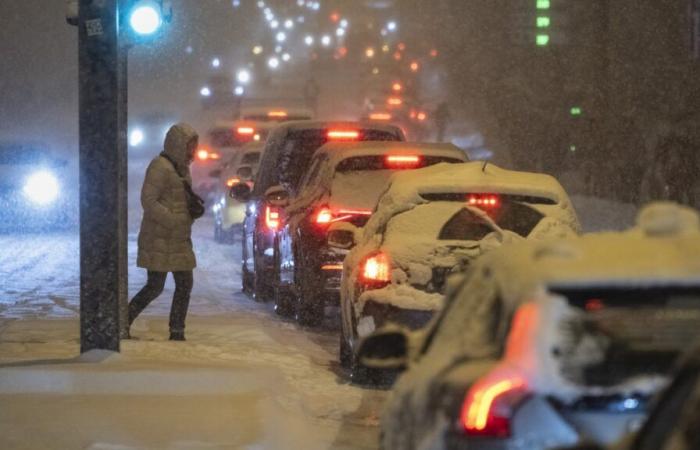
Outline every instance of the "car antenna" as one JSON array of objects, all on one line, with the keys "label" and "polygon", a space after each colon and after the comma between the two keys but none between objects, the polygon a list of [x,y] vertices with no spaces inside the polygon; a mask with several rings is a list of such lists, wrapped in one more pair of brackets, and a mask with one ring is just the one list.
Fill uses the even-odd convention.
[{"label": "car antenna", "polygon": [[482,172],[485,172],[485,170],[488,164],[488,160],[485,160],[482,167]]}]

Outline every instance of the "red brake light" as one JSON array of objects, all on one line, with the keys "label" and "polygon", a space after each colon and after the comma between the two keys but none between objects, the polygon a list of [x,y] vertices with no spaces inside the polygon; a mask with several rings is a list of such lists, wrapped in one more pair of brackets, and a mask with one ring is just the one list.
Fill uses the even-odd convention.
[{"label": "red brake light", "polygon": [[250,127],[238,127],[237,130],[238,134],[245,135],[253,135],[255,132],[254,128]]},{"label": "red brake light", "polygon": [[387,103],[392,106],[399,106],[403,104],[403,100],[401,98],[395,97],[390,97],[389,99],[388,97]]},{"label": "red brake light", "polygon": [[359,132],[354,130],[330,130],[327,134],[327,137],[330,139],[355,140],[359,138]]},{"label": "red brake light", "polygon": [[226,184],[228,187],[232,187],[232,186],[241,182],[240,178],[236,177],[232,177],[227,180]]},{"label": "red brake light", "polygon": [[331,211],[327,208],[322,208],[318,213],[316,217],[316,223],[319,224],[330,224],[333,219],[333,215]]},{"label": "red brake light", "polygon": [[265,213],[265,224],[268,229],[273,231],[278,229],[281,223],[280,213],[279,210],[271,206],[266,206]]},{"label": "red brake light", "polygon": [[426,113],[422,112],[421,112],[417,114],[417,117],[419,121],[425,121],[427,117]]},{"label": "red brake light", "polygon": [[372,120],[383,121],[388,121],[392,119],[392,115],[389,113],[371,113],[369,117],[371,121]]},{"label": "red brake light", "polygon": [[460,423],[467,434],[473,436],[503,438],[511,436],[510,423],[515,409],[527,395],[527,387],[525,381],[516,377],[507,377],[493,380],[486,378],[473,385],[468,392],[462,407],[460,418]]},{"label": "red brake light", "polygon": [[388,167],[393,168],[412,168],[418,166],[421,162],[421,157],[418,155],[387,155],[385,158],[385,163]]},{"label": "red brake light", "polygon": [[289,116],[287,115],[289,114],[285,111],[271,111],[269,112],[268,113],[268,117],[274,117],[281,118]]},{"label": "red brake light", "polygon": [[373,283],[388,284],[390,281],[390,264],[389,257],[384,253],[377,253],[367,258],[362,267],[362,281]]},{"label": "red brake light", "polygon": [[400,83],[396,82],[392,85],[392,89],[397,92],[400,92],[402,89],[402,85]]},{"label": "red brake light", "polygon": [[592,298],[594,299],[588,299],[585,304],[585,310],[588,311],[593,312],[601,310],[605,308],[605,305],[602,299]]},{"label": "red brake light", "polygon": [[209,157],[209,152],[205,149],[201,149],[197,151],[197,158],[202,161],[204,161],[208,159]]},{"label": "red brake light", "polygon": [[498,195],[492,194],[469,194],[467,204],[474,206],[482,206],[490,208],[494,208],[500,206],[500,199]]},{"label": "red brake light", "polygon": [[211,152],[208,154],[208,158],[213,160],[217,160],[221,159],[221,155],[219,153]]}]

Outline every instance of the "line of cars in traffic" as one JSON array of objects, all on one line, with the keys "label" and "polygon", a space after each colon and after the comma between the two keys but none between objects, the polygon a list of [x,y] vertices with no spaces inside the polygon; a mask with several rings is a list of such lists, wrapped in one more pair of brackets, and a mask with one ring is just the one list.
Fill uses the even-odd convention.
[{"label": "line of cars in traffic", "polygon": [[[401,130],[385,123],[296,121],[277,125],[262,149],[257,174],[249,178],[238,172],[221,176],[235,179],[227,193],[243,212],[242,229],[243,288],[259,301],[274,301],[276,312],[311,327],[325,319],[325,306],[340,304],[339,360],[356,384],[392,382],[399,374],[380,426],[382,449],[539,449],[575,446],[580,449],[605,447],[642,427],[642,431],[624,448],[698,448],[694,446],[665,447],[667,442],[693,438],[689,418],[697,417],[697,369],[676,382],[645,426],[654,397],[667,385],[674,362],[688,344],[700,337],[700,229],[696,212],[671,204],[656,204],[643,210],[633,231],[580,236],[580,224],[569,197],[558,181],[548,175],[505,170],[487,162],[469,162],[462,151],[450,145],[405,143]],[[674,433],[668,403],[681,410],[682,390],[690,399],[679,424],[690,431]]]}]

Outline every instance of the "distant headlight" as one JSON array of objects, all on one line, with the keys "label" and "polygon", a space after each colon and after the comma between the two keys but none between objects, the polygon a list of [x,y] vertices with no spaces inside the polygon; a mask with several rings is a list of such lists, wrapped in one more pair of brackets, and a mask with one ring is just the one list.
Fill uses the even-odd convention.
[{"label": "distant headlight", "polygon": [[58,197],[59,191],[59,185],[58,181],[54,175],[47,171],[41,171],[33,174],[28,178],[24,186],[23,191],[24,195],[31,201],[36,204],[45,205],[52,202]]}]

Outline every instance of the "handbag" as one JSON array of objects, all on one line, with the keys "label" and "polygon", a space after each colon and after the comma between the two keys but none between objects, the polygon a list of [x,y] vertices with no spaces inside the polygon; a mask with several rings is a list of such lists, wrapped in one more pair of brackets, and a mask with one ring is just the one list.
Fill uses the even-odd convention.
[{"label": "handbag", "polygon": [[170,162],[170,163],[181,180],[186,194],[188,211],[192,219],[195,220],[201,218],[205,213],[205,201],[194,192],[189,182],[187,182],[186,178],[181,175],[177,168],[177,166],[170,156],[163,152],[159,155]]}]

